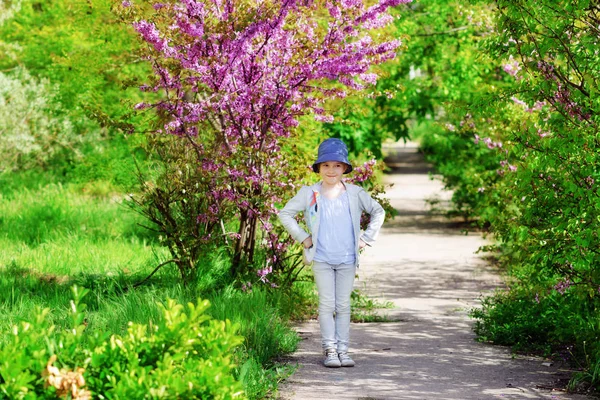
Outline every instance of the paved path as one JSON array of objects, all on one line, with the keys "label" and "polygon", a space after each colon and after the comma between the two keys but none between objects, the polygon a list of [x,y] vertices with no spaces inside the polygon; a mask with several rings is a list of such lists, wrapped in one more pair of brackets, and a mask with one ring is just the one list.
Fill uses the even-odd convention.
[{"label": "paved path", "polygon": [[466,314],[469,309],[478,305],[481,294],[488,293],[502,283],[497,275],[475,252],[485,241],[476,233],[463,234],[460,228],[438,215],[430,213],[426,200],[436,197],[443,203],[450,197],[443,191],[440,182],[428,179],[429,169],[417,152],[416,145],[390,146],[387,161],[393,173],[386,175],[386,181],[395,185],[387,192],[392,204],[400,213],[395,219],[385,224],[378,241],[362,258],[357,287],[365,287],[371,295],[395,303],[395,309],[383,311],[395,322],[383,323],[355,324],[351,325],[351,353],[358,365],[353,368],[329,369],[322,366],[319,329],[317,321],[308,321],[297,328],[303,340],[292,361],[300,363],[300,369],[280,387],[280,400],[336,399],[385,400],[392,399],[449,400],[523,399],[588,399],[584,396],[566,394],[553,388],[568,377],[568,373],[542,359],[530,357],[512,357],[508,349],[476,342],[471,328],[473,323]]}]

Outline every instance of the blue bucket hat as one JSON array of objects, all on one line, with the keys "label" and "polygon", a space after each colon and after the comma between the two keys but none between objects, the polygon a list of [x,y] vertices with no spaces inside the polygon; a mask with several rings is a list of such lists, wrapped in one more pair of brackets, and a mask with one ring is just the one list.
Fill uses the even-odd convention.
[{"label": "blue bucket hat", "polygon": [[335,161],[343,163],[347,165],[347,168],[344,174],[350,173],[353,169],[352,166],[348,160],[348,151],[346,145],[342,140],[335,138],[329,138],[321,143],[318,149],[318,158],[312,167],[314,172],[319,173],[319,164],[324,162]]}]

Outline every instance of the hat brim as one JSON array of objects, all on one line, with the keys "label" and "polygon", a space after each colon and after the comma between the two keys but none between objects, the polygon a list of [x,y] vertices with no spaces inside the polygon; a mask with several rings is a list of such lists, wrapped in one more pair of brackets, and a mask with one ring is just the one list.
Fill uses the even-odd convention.
[{"label": "hat brim", "polygon": [[312,168],[315,173],[319,173],[319,164],[326,162],[340,162],[347,165],[347,167],[344,173],[345,174],[352,172],[353,168],[349,161],[341,155],[335,154],[329,154],[318,158],[316,162],[312,166]]}]

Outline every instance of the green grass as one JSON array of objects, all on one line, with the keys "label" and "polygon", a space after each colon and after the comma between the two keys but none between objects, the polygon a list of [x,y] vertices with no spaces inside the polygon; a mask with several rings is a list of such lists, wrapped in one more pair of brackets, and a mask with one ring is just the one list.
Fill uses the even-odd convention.
[{"label": "green grass", "polygon": [[387,316],[379,314],[382,309],[390,309],[394,307],[393,303],[388,301],[384,301],[368,296],[365,291],[357,288],[355,288],[351,294],[351,321],[357,323],[388,322],[393,322]]},{"label": "green grass", "polygon": [[50,308],[49,319],[60,329],[69,325],[70,287],[75,284],[91,291],[84,301],[87,306],[87,330],[123,334],[129,322],[147,323],[160,317],[158,305],[171,298],[183,303],[202,298],[210,300],[209,314],[218,319],[227,319],[240,324],[240,334],[246,339],[237,354],[238,375],[251,399],[274,397],[278,383],[294,369],[278,362],[280,357],[295,350],[298,339],[289,322],[296,310],[292,299],[297,295],[255,287],[251,292],[242,292],[224,280],[228,265],[226,254],[216,252],[205,259],[205,264],[199,267],[200,275],[197,284],[184,287],[180,283],[178,272],[172,264],[166,265],[143,286],[133,287],[153,270],[155,266],[170,258],[169,254],[148,231],[140,226],[144,221],[124,204],[125,195],[109,183],[100,181],[82,184],[43,183],[43,178],[30,181],[18,175],[3,176],[0,180],[4,184],[0,189],[0,312],[0,344],[16,322],[30,318],[38,308]]}]

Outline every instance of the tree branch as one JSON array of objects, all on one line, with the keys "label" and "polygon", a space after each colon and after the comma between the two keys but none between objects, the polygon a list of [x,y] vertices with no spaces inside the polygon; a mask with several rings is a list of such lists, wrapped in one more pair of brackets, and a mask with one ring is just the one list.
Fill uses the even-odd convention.
[{"label": "tree branch", "polygon": [[164,262],[160,264],[145,278],[141,281],[133,285],[134,289],[140,286],[146,282],[163,266],[173,262],[177,262],[181,260],[177,259],[171,259],[169,260]]}]

